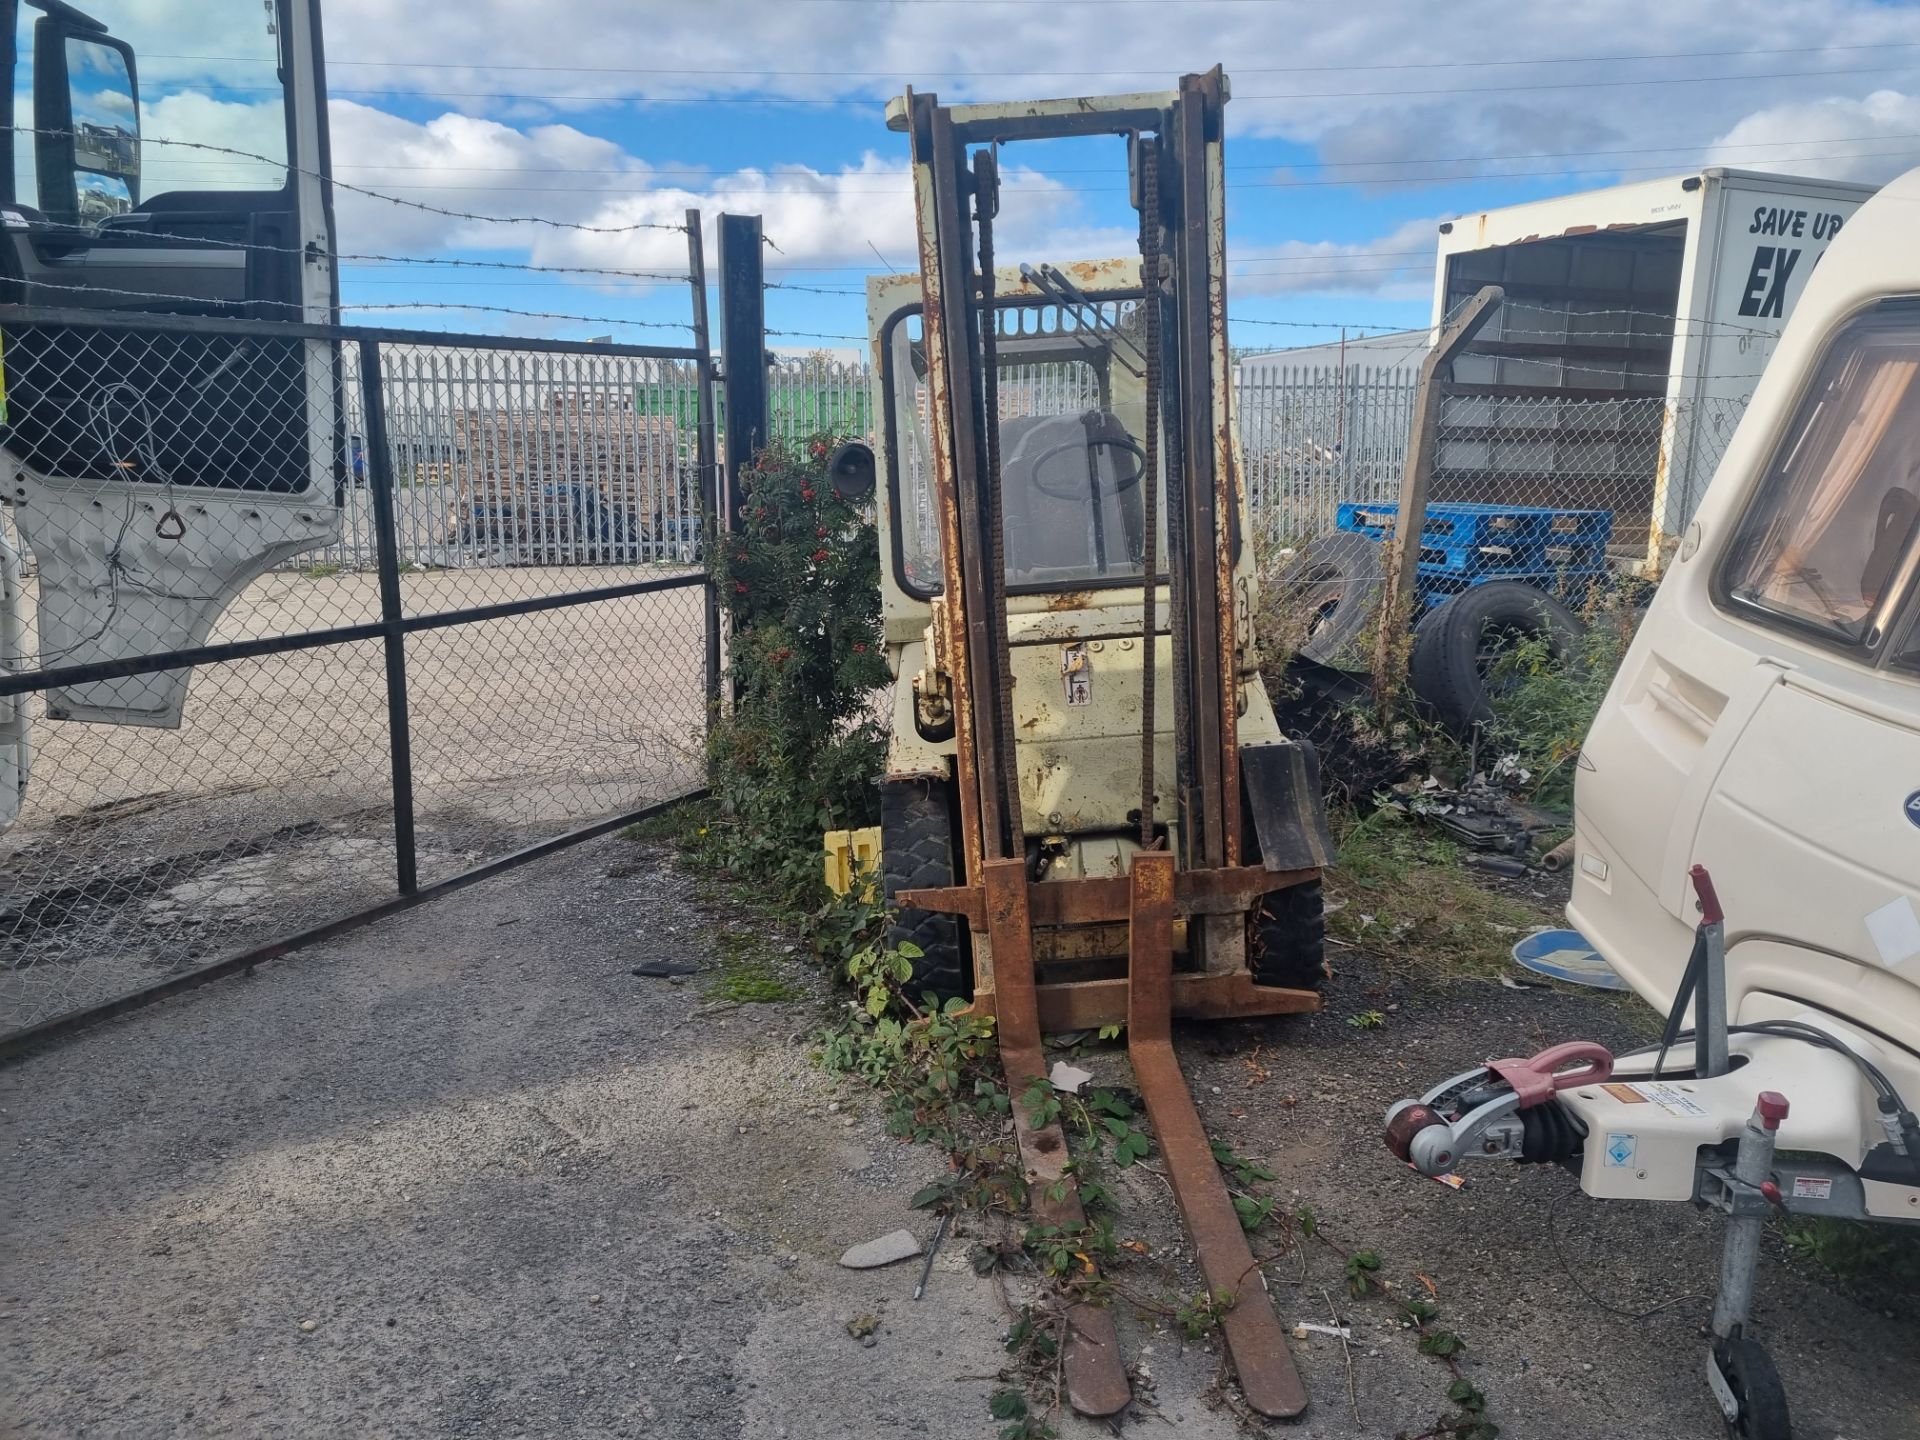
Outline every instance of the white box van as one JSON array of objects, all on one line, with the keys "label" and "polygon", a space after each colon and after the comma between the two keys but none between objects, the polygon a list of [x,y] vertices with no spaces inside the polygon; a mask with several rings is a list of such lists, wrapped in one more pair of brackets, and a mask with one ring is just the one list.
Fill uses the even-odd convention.
[{"label": "white box van", "polygon": [[[1510,456],[1472,454],[1472,493],[1447,497],[1444,453],[1435,479],[1437,497],[1565,506],[1573,494],[1612,512],[1615,562],[1659,569],[1705,491],[1732,425],[1757,384],[1783,328],[1834,238],[1873,191],[1874,187],[1724,168],[1711,169],[1463,215],[1440,226],[1434,302],[1434,328],[1485,284],[1501,284],[1507,302],[1454,368],[1454,381],[1482,400],[1477,422],[1493,435],[1510,428]],[[1574,402],[1562,423],[1578,431],[1577,444],[1545,444],[1542,403]],[[1603,442],[1597,433],[1589,401],[1627,400]]]}]

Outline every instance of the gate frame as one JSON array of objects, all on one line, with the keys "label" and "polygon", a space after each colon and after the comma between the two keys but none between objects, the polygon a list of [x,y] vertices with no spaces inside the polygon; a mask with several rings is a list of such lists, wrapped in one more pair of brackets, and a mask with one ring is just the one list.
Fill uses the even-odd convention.
[{"label": "gate frame", "polygon": [[0,335],[11,325],[59,326],[144,333],[229,335],[286,341],[315,341],[359,347],[367,480],[375,513],[380,619],[374,621],[35,670],[0,671],[0,699],[105,680],[375,640],[383,641],[385,657],[396,869],[394,897],[294,934],[241,950],[116,998],[71,1011],[0,1036],[0,1061],[10,1060],[69,1032],[377,922],[580,842],[600,836],[709,793],[705,786],[567,831],[422,887],[418,882],[405,651],[407,635],[681,589],[702,589],[704,714],[710,730],[720,685],[718,596],[706,556],[692,573],[411,616],[404,613],[400,587],[392,457],[387,443],[380,349],[395,345],[664,360],[693,364],[697,391],[694,463],[706,544],[719,533],[713,390],[715,375],[707,324],[704,269],[697,212],[688,213],[693,342],[687,346],[636,345],[210,317],[0,305]]}]

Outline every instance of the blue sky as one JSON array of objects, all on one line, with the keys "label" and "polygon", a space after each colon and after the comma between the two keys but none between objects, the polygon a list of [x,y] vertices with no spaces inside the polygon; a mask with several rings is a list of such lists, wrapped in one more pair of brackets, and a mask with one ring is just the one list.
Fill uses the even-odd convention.
[{"label": "blue sky", "polygon": [[[672,274],[684,266],[684,235],[622,227],[675,224],[686,205],[763,213],[770,238],[768,321],[780,345],[845,347],[864,330],[865,275],[913,255],[904,138],[883,128],[882,103],[908,83],[959,100],[1168,88],[1180,71],[1225,62],[1235,94],[1228,111],[1230,294],[1236,344],[1263,347],[1329,338],[1341,327],[1401,329],[1428,320],[1435,223],[1456,214],[1717,163],[1878,181],[1920,162],[1920,9],[1855,0],[1605,0],[1576,9],[1465,0],[1447,6],[1383,0],[1342,8],[1287,0],[759,0],[693,4],[496,0],[417,6],[398,24],[390,0],[328,0],[327,19],[338,177],[369,190],[478,215],[532,214],[618,233],[455,220],[349,193],[340,198],[342,252]],[[592,317],[582,323],[429,309],[363,315],[454,328],[665,338],[689,315],[685,290],[657,281],[528,270],[352,263],[342,285],[347,303],[429,306],[469,303]],[[1001,250],[1007,261],[1080,258],[1122,249],[1131,230],[1118,140],[1017,148]],[[147,0],[169,25],[205,28],[200,47],[174,36],[182,60],[142,62],[146,133],[173,126],[244,149],[261,144],[261,112],[244,97],[265,77],[234,25],[257,25],[258,0]]]}]

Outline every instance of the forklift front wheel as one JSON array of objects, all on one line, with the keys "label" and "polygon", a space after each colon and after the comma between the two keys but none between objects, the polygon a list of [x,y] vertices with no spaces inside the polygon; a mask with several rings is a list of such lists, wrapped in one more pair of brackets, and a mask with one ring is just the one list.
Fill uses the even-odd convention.
[{"label": "forklift front wheel", "polygon": [[1783,1386],[1771,1359],[1759,1343],[1741,1334],[1715,1344],[1714,1359],[1739,1409],[1738,1419],[1727,1422],[1729,1440],[1791,1440],[1791,1425]]},{"label": "forklift front wheel", "polygon": [[[891,904],[901,890],[946,887],[956,883],[953,831],[948,786],[935,781],[914,779],[885,782],[881,788],[881,859],[885,899]],[[972,987],[961,945],[958,920],[951,915],[903,907],[896,912],[888,931],[889,945],[911,944],[921,952],[912,960],[913,976],[908,989],[917,1002],[922,993],[931,993],[941,1001],[954,997],[970,999]]]},{"label": "forklift front wheel", "polygon": [[1320,991],[1326,978],[1324,901],[1321,881],[1316,879],[1265,895],[1250,920],[1249,965],[1257,985]]}]

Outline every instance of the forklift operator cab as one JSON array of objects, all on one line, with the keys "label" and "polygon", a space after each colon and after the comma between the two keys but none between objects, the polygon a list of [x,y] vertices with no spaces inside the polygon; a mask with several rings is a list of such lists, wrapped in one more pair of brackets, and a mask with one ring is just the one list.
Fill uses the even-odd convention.
[{"label": "forklift operator cab", "polygon": [[[0,665],[34,655],[48,669],[84,666],[204,644],[223,609],[264,569],[337,537],[341,455],[338,343],[322,332],[286,333],[287,324],[329,325],[338,313],[317,0],[201,0],[184,8],[138,0],[0,0],[0,29],[12,78],[5,91],[13,137],[0,164],[0,300],[1,330],[0,491],[37,580],[37,652],[27,652],[15,585],[0,598]],[[86,679],[45,691],[47,720],[178,727],[191,670]],[[25,765],[24,715],[17,717],[18,755],[0,754],[0,776]]]},{"label": "forklift operator cab", "polygon": [[[1727,918],[1728,1015],[1738,1024],[1810,1013],[1843,1023],[1906,1095],[1920,1093],[1920,258],[1910,241],[1920,210],[1920,171],[1913,171],[1867,202],[1815,271],[1583,748],[1576,798],[1576,865],[1570,919],[1647,1000],[1664,1009],[1673,996],[1697,916],[1686,887],[1689,866],[1704,864],[1715,879]],[[1896,1191],[1875,1181],[1874,1125],[1848,1101],[1793,1142],[1860,1164],[1868,1211],[1887,1215]],[[1903,1188],[1896,1213],[1915,1215]]]}]

